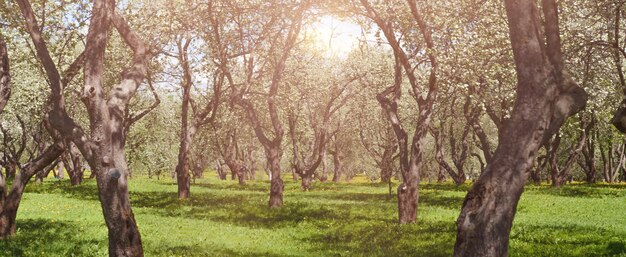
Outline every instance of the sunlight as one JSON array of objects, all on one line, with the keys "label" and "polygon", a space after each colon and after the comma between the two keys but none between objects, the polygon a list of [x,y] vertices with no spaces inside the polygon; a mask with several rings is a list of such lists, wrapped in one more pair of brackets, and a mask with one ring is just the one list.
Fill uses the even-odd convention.
[{"label": "sunlight", "polygon": [[310,26],[307,30],[307,35],[312,36],[317,46],[331,55],[336,56],[346,56],[350,51],[358,46],[359,42],[359,38],[361,35],[361,27],[354,23],[340,20],[331,16],[324,16]]}]

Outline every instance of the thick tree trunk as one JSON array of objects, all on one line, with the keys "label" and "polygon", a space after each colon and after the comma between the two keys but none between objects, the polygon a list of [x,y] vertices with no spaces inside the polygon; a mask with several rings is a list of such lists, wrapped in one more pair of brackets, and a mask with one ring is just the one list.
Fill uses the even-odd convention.
[{"label": "thick tree trunk", "polygon": [[[579,87],[564,73],[560,43],[556,2],[552,0],[542,0],[545,22],[541,23],[537,15],[538,11],[534,0],[505,0],[509,29],[516,67],[518,81],[516,101],[508,123],[491,162],[467,194],[457,222],[457,235],[454,256],[475,256],[498,257],[508,255],[509,236],[518,203],[528,176],[528,172],[539,149],[560,127],[567,118],[584,108],[586,101],[586,93]],[[544,42],[541,30],[546,37]]]},{"label": "thick tree trunk", "polygon": [[419,182],[414,178],[400,184],[397,190],[398,196],[398,201],[399,223],[402,224],[414,223],[416,219],[417,215],[417,207],[419,199],[419,191],[418,186]]},{"label": "thick tree trunk", "polygon": [[283,203],[283,198],[284,184],[281,178],[280,157],[280,151],[279,147],[274,147],[266,150],[266,152],[270,166],[271,182],[269,204],[269,208],[278,208],[282,207]]},{"label": "thick tree trunk", "polygon": [[[51,90],[50,102],[52,107],[48,119],[52,127],[76,144],[96,175],[100,201],[109,234],[109,256],[144,256],[141,240],[130,205],[127,183],[128,169],[124,154],[125,136],[126,136],[125,115],[130,100],[143,80],[147,62],[150,58],[147,48],[119,14],[115,10],[115,2],[111,0],[94,0],[84,54],[84,88],[81,96],[88,110],[90,123],[90,136],[85,136],[83,129],[66,113],[63,91],[65,81],[60,75],[43,39],[30,3],[26,0],[17,0],[26,22],[26,26],[35,47],[37,55],[44,67]],[[104,59],[111,20],[124,39],[124,42],[132,48],[134,54],[132,67],[122,72],[122,81],[110,90],[109,99],[105,99],[105,92],[102,81],[104,70]]]},{"label": "thick tree trunk", "polygon": [[19,205],[19,200],[15,202],[17,199],[5,199],[4,204],[8,205],[12,205],[16,206],[16,207],[12,208],[8,207],[9,206],[5,207],[0,210],[0,239],[4,239],[9,237],[15,234],[16,230],[16,221],[17,211],[17,205]]}]

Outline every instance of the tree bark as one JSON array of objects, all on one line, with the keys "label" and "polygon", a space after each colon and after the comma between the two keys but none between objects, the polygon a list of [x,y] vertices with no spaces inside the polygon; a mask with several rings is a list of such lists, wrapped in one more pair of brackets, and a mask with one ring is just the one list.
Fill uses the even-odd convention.
[{"label": "tree bark", "polygon": [[10,68],[8,52],[7,45],[0,30],[0,113],[1,115],[10,97],[11,93],[11,85]]},{"label": "tree bark", "polygon": [[[417,28],[421,34],[426,46],[425,50],[430,66],[430,71],[426,87],[419,86],[415,70],[397,37],[393,24],[383,19],[367,0],[360,0],[361,4],[365,7],[367,14],[380,28],[392,49],[394,54],[395,65],[394,70],[394,84],[381,93],[377,94],[377,99],[386,114],[398,141],[400,169],[403,181],[398,188],[398,211],[400,224],[414,223],[417,215],[417,206],[419,198],[420,166],[421,166],[425,140],[430,125],[434,102],[438,92],[437,72],[438,66],[433,38],[429,27],[417,6],[415,1],[407,0],[413,20],[417,24]],[[415,128],[409,153],[408,135],[401,123],[398,113],[398,104],[401,94],[402,74],[403,70],[409,81],[414,98],[419,109],[419,114],[416,118]]]},{"label": "tree bark", "polygon": [[223,167],[222,163],[218,160],[217,162],[216,160],[216,168],[218,175],[219,179],[222,180],[226,180],[227,174]]},{"label": "tree bark", "polygon": [[280,157],[280,151],[279,146],[275,146],[265,150],[268,161],[270,165],[271,179],[270,195],[269,202],[269,208],[278,208],[282,207],[283,203],[283,198],[284,184],[281,178]]},{"label": "tree bark", "polygon": [[[232,75],[227,68],[227,57],[223,54],[226,50],[220,49],[220,64],[233,91],[233,101],[241,107],[245,111],[257,138],[263,146],[270,170],[270,181],[271,181],[269,202],[268,203],[270,208],[277,208],[282,207],[284,186],[281,176],[280,161],[282,154],[281,146],[284,134],[282,123],[279,116],[278,107],[278,90],[282,80],[286,62],[292,49],[296,44],[302,25],[304,12],[309,8],[310,4],[307,0],[298,4],[289,20],[288,28],[281,29],[279,35],[272,41],[273,43],[280,42],[282,47],[278,51],[273,46],[272,49],[277,51],[270,54],[276,55],[269,62],[272,66],[272,71],[269,88],[266,98],[266,102],[271,123],[273,138],[271,139],[267,136],[261,123],[259,120],[257,110],[252,102],[244,96],[246,89],[239,89],[234,80]],[[245,58],[243,67],[246,67],[246,77],[251,78],[254,72],[254,60]],[[244,84],[249,84],[249,80]]]},{"label": "tree bark", "polygon": [[62,154],[64,150],[62,146],[58,144],[53,144],[38,157],[25,165],[13,181],[10,191],[6,191],[6,183],[0,173],[0,239],[6,238],[15,234],[16,228],[16,221],[17,213],[22,197],[26,185],[29,181],[36,173],[52,163]]},{"label": "tree bark", "polygon": [[[560,127],[567,118],[584,108],[587,98],[586,94],[582,88],[578,87],[564,71],[559,35],[557,6],[555,0],[542,0],[545,22],[542,29],[537,7],[534,0],[504,0],[509,24],[509,30],[517,73],[517,94],[513,111],[491,162],[467,194],[457,222],[457,236],[455,245],[454,256],[508,256],[509,235],[518,203],[528,176],[528,171],[531,167],[538,150]],[[540,31],[544,31],[545,41]]]},{"label": "tree bark", "polygon": [[333,176],[332,181],[334,182],[338,182],[340,179],[342,174],[343,164],[341,158],[341,153],[340,155],[341,148],[340,150],[337,146],[335,149],[335,153],[333,156]]},{"label": "tree bark", "polygon": [[[94,1],[84,54],[84,88],[81,97],[88,109],[91,135],[87,136],[84,131],[66,112],[64,97],[62,92],[65,85],[48,51],[30,4],[27,0],[17,0],[26,22],[26,26],[35,47],[37,56],[44,67],[52,93],[49,119],[51,126],[66,138],[74,142],[88,162],[97,182],[100,202],[109,233],[109,256],[144,256],[140,235],[130,205],[127,183],[129,173],[124,154],[124,148],[127,129],[125,121],[128,103],[143,80],[147,62],[153,55],[119,14],[115,13],[115,2],[110,0],[98,0]],[[121,73],[122,80],[109,91],[109,100],[105,99],[105,91],[102,85],[102,79],[104,71],[104,58],[108,37],[109,26],[112,21],[125,43],[133,49],[132,66]]]},{"label": "tree bark", "polygon": [[66,144],[68,149],[66,152],[66,156],[69,155],[69,158],[64,158],[66,159],[65,163],[69,164],[67,171],[70,178],[71,185],[75,186],[81,184],[83,179],[84,171],[80,154],[80,152],[73,143],[69,142]]}]

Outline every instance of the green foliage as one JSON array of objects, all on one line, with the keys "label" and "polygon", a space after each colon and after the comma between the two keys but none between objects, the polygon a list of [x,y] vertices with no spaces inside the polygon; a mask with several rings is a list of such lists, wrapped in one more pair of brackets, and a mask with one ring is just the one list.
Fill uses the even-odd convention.
[{"label": "green foliage", "polygon": [[[311,192],[302,192],[297,183],[287,181],[285,195],[287,206],[276,210],[266,208],[268,182],[252,181],[246,186],[237,186],[235,181],[219,181],[212,178],[199,180],[195,186],[190,200],[181,201],[176,198],[176,187],[173,181],[140,178],[130,182],[132,204],[145,246],[146,256],[451,256],[455,235],[455,221],[468,185],[458,187],[450,184],[422,184],[419,215],[416,225],[396,225],[396,199],[388,197],[386,184],[356,183],[319,183]],[[626,256],[626,230],[623,212],[626,207],[626,185],[571,185],[560,189],[554,189],[547,186],[529,186],[520,203],[511,236],[510,256]],[[94,180],[77,187],[70,187],[68,181],[50,181],[40,185],[29,185],[19,214],[17,235],[0,243],[0,256],[105,256],[107,251],[106,228],[103,223]]]}]

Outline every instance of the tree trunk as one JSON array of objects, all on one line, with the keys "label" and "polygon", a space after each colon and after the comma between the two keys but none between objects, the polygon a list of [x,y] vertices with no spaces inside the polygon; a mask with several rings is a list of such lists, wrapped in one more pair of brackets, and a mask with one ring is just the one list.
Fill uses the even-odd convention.
[{"label": "tree trunk", "polygon": [[236,160],[232,159],[228,158],[230,159],[224,160],[234,176],[232,177],[237,177],[239,185],[246,185],[246,176],[245,174],[247,171],[246,167],[240,163]]},{"label": "tree trunk", "polygon": [[333,168],[334,172],[332,181],[334,182],[338,182],[340,179],[342,172],[342,168],[343,164],[340,158],[340,156],[338,150],[340,149],[335,149],[335,153],[333,156],[333,164],[334,164]]},{"label": "tree trunk", "polygon": [[65,179],[64,178],[65,162],[61,161],[60,161],[57,166],[57,178],[63,180],[61,179]]},{"label": "tree trunk", "polygon": [[416,219],[417,215],[417,206],[419,199],[419,192],[418,185],[420,180],[413,178],[400,184],[397,190],[398,196],[398,201],[399,223],[402,224],[414,223]]},{"label": "tree trunk", "polygon": [[311,186],[313,178],[313,173],[306,173],[302,172],[297,174],[301,174],[301,186],[302,190],[307,191],[311,190]]},{"label": "tree trunk", "polygon": [[179,199],[187,199],[190,195],[190,186],[189,163],[189,158],[193,136],[195,129],[192,125],[189,124],[189,110],[191,97],[190,94],[192,82],[191,74],[190,73],[187,59],[187,49],[191,40],[187,40],[183,47],[182,42],[177,42],[179,51],[179,61],[184,73],[182,85],[183,90],[181,112],[181,125],[180,144],[178,158],[178,162],[175,171],[177,176],[178,194]]},{"label": "tree trunk", "polygon": [[2,113],[10,97],[11,93],[11,82],[9,58],[6,43],[2,34],[0,34],[0,114]]},{"label": "tree trunk", "polygon": [[278,208],[282,207],[283,203],[283,196],[284,186],[283,182],[281,178],[280,159],[280,151],[277,146],[270,149],[266,149],[267,158],[270,165],[271,182],[269,204],[269,208]]},{"label": "tree trunk", "polygon": [[[509,236],[518,203],[528,176],[528,172],[539,149],[560,127],[567,118],[584,108],[587,98],[586,93],[572,81],[564,71],[560,43],[556,2],[552,0],[542,0],[545,23],[541,23],[537,15],[538,9],[534,0],[505,0],[510,35],[518,79],[516,101],[508,123],[491,162],[467,194],[457,221],[457,233],[454,256],[475,256],[498,257],[508,255]],[[542,37],[540,31],[544,31],[545,41]]]},{"label": "tree trunk", "polygon": [[541,174],[542,172],[545,168],[547,166],[548,160],[547,156],[543,155],[545,156],[540,156],[535,163],[534,168],[531,168],[530,173],[530,177],[532,181],[535,185],[540,185],[541,183]]},{"label": "tree trunk", "polygon": [[381,175],[381,182],[389,183],[390,182],[393,175],[393,156],[397,148],[394,143],[393,147],[385,147],[385,148],[381,157],[380,163]]},{"label": "tree trunk", "polygon": [[216,160],[216,168],[218,175],[219,179],[222,180],[226,180],[227,176],[227,174],[223,167],[222,163],[218,160],[217,162]]},{"label": "tree trunk", "polygon": [[80,152],[75,146],[74,144],[69,144],[69,148],[67,152],[69,156],[69,162],[71,165],[68,170],[68,175],[69,173],[71,185],[79,185],[82,183],[84,172],[81,161]]},{"label": "tree trunk", "polygon": [[42,183],[44,179],[48,177],[50,172],[55,169],[57,164],[58,164],[58,160],[57,160],[40,171],[35,175],[35,179],[36,183]]},{"label": "tree trunk", "polygon": [[251,145],[248,151],[248,161],[249,165],[248,169],[247,169],[250,175],[249,178],[251,180],[255,180],[256,175],[255,172],[256,167],[256,163],[252,148],[252,145]]},{"label": "tree trunk", "polygon": [[8,180],[12,180],[15,178],[17,171],[17,164],[11,161],[9,161],[4,168],[5,168],[6,175],[6,179]]},{"label": "tree trunk", "polygon": [[30,179],[39,171],[52,163],[63,153],[64,149],[59,145],[53,144],[38,157],[24,166],[24,167],[12,182],[11,190],[7,193],[6,189],[7,183],[5,182],[0,173],[0,239],[3,239],[13,235],[16,231],[16,219],[17,213],[22,197],[25,188]]}]

